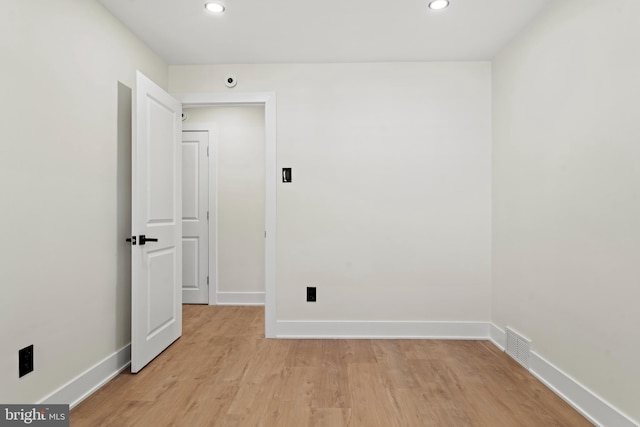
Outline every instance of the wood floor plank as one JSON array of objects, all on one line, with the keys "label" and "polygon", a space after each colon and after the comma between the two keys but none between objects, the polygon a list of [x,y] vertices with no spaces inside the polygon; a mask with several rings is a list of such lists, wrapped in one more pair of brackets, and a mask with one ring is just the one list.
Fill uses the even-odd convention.
[{"label": "wood floor plank", "polygon": [[347,367],[350,395],[353,405],[351,413],[351,421],[352,425],[377,427],[394,426],[401,426],[401,420],[393,403],[388,394],[379,370],[377,364],[373,363],[351,363]]},{"label": "wood floor plank", "polygon": [[414,372],[407,362],[408,346],[408,342],[405,340],[392,341],[386,340],[384,341],[374,341],[372,344],[376,352],[377,358],[377,362],[381,367],[381,373],[386,386],[390,388],[408,389],[417,388],[419,384]]},{"label": "wood floor plank", "polygon": [[138,374],[122,373],[71,411],[71,426],[76,427],[91,426],[182,427],[216,426],[233,427],[343,427],[425,427],[491,427],[588,426],[592,425],[519,365],[490,343],[482,341],[389,340],[264,340],[263,307],[188,306],[183,309],[183,336]]},{"label": "wood floor plank", "polygon": [[311,410],[310,415],[309,427],[348,427],[351,416],[351,409],[331,408],[316,408]]}]

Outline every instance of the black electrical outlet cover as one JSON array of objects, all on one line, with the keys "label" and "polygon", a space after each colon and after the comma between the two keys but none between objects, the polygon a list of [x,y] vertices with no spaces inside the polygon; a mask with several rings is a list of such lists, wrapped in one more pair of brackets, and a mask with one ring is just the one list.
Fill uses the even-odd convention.
[{"label": "black electrical outlet cover", "polygon": [[27,374],[33,371],[33,361],[34,345],[29,346],[19,350],[18,360],[19,364],[19,377],[22,377]]},{"label": "black electrical outlet cover", "polygon": [[307,287],[307,302],[316,302],[316,287]]}]

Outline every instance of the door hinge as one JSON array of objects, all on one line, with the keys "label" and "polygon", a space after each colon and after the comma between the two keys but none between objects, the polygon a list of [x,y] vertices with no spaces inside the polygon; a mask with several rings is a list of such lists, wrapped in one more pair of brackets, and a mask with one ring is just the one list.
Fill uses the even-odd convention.
[{"label": "door hinge", "polygon": [[207,157],[209,157],[209,146],[207,146]]},{"label": "door hinge", "polygon": [[207,285],[209,285],[209,277],[208,275],[206,281]]},{"label": "door hinge", "polygon": [[265,229],[264,234],[265,239],[267,237],[267,233]]},{"label": "door hinge", "polygon": [[207,221],[209,221],[209,212],[208,210],[206,215]]}]

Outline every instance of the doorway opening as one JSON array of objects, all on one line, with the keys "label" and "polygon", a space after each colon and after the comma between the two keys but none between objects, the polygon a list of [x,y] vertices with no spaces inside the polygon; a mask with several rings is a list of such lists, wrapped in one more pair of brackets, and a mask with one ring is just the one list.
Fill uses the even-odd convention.
[{"label": "doorway opening", "polygon": [[264,106],[183,107],[182,131],[183,158],[183,303],[221,305],[264,305],[265,286],[264,259],[265,230],[264,223],[265,180],[265,127]]},{"label": "doorway opening", "polygon": [[[276,337],[276,305],[277,299],[276,276],[276,181],[277,176],[276,159],[276,97],[274,93],[252,93],[216,94],[210,93],[188,94],[171,94],[182,104],[183,110],[198,109],[217,107],[261,107],[264,119],[264,241],[264,295],[265,317],[265,337],[270,338]],[[210,227],[214,232],[216,227]],[[214,301],[210,297],[210,304]],[[214,133],[216,128],[212,128]]]}]

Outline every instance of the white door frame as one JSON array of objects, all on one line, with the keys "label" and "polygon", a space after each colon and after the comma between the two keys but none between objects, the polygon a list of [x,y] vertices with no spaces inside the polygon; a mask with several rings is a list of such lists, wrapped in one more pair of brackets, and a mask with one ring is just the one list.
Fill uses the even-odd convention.
[{"label": "white door frame", "polygon": [[[265,253],[265,338],[276,338],[276,317],[277,290],[276,273],[276,198],[277,169],[276,160],[276,94],[272,92],[259,92],[257,93],[175,93],[171,94],[182,104],[183,108],[209,106],[240,106],[245,105],[256,106],[264,106],[265,120]],[[216,287],[210,287],[210,302],[211,300],[211,289]]]}]

